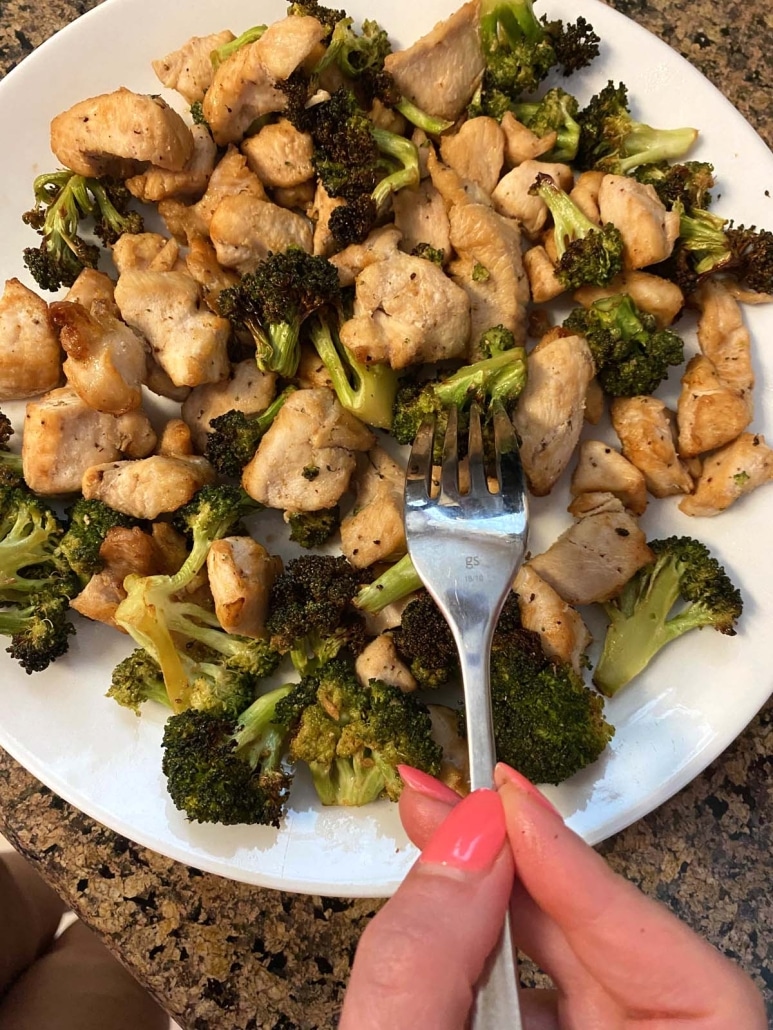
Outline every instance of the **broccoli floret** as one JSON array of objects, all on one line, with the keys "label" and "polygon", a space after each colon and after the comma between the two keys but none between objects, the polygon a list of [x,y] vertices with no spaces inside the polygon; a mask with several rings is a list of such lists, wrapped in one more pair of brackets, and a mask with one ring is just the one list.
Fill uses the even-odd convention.
[{"label": "broccoli floret", "polygon": [[43,671],[54,661],[66,653],[69,647],[69,636],[74,632],[74,628],[67,618],[69,599],[55,588],[45,587],[38,593],[32,594],[16,607],[7,607],[0,610],[0,635],[11,636],[11,642],[6,652],[18,662],[28,674]]},{"label": "broccoli floret", "polygon": [[78,592],[66,589],[71,585],[67,579],[60,580],[54,558],[64,533],[64,527],[54,511],[45,501],[35,495],[24,484],[16,485],[0,485],[0,604],[20,602],[25,603],[34,595],[51,590],[63,594]]},{"label": "broccoli floret", "polygon": [[641,165],[681,159],[696,140],[699,131],[693,128],[657,129],[633,119],[628,109],[627,88],[621,82],[616,86],[611,81],[589,101],[588,105],[576,116],[581,128],[580,143],[575,163],[581,170],[595,169],[614,174],[625,175]]},{"label": "broccoli floret", "polygon": [[255,42],[260,39],[267,29],[267,25],[258,25],[248,29],[232,40],[211,51],[209,56],[212,67],[215,70],[229,57],[234,53],[247,45]]},{"label": "broccoli floret", "polygon": [[610,222],[600,227],[587,218],[565,191],[561,189],[549,175],[540,172],[529,192],[541,197],[550,210],[554,223],[554,235],[558,260],[555,273],[560,282],[569,289],[575,289],[585,285],[607,285],[623,268],[623,241],[620,231]]},{"label": "broccoli floret", "polygon": [[137,520],[113,509],[99,500],[80,498],[67,511],[67,528],[57,547],[56,558],[63,573],[71,571],[76,575],[81,588],[85,587],[91,579],[104,565],[99,552],[109,531],[116,527],[131,528],[137,525]]},{"label": "broccoli floret", "polygon": [[339,9],[333,9],[319,4],[317,0],[299,0],[290,4],[288,8],[288,15],[315,17],[331,34],[339,22],[346,19],[346,11]]},{"label": "broccoli floret", "polygon": [[431,722],[427,708],[413,696],[379,680],[371,680],[367,688],[361,685],[350,663],[344,660],[335,660],[323,665],[313,674],[304,678],[298,689],[301,703],[292,705],[295,711],[304,704],[297,730],[293,733],[290,745],[291,758],[308,764],[320,800],[326,805],[360,806],[384,796],[397,801],[403,787],[396,767],[403,762],[435,775],[439,772],[443,749],[431,737]]},{"label": "broccoli floret", "polygon": [[166,707],[171,707],[160,666],[144,649],[138,648],[118,664],[113,671],[110,688],[105,696],[113,698],[120,706],[133,710],[139,717],[141,706],[151,700]]},{"label": "broccoli floret", "polygon": [[587,308],[574,309],[562,325],[568,329],[584,337],[592,353],[598,381],[607,394],[615,397],[645,395],[653,393],[668,374],[669,366],[681,365],[684,359],[683,340],[670,329],[658,329],[655,317],[651,314],[640,310],[626,293],[596,300]]},{"label": "broccoli floret", "polygon": [[723,567],[704,544],[692,538],[673,536],[649,542],[656,559],[635,574],[618,597],[604,605],[609,622],[602,653],[593,676],[594,683],[606,696],[612,696],[644,670],[664,646],[690,630],[707,626],[727,635],[735,635],[735,627],[744,607],[742,597]]},{"label": "broccoli floret", "polygon": [[272,424],[290,394],[295,391],[295,386],[287,386],[260,414],[254,415],[233,409],[213,418],[209,424],[210,431],[206,440],[206,456],[213,466],[221,475],[236,478],[240,477],[244,468],[253,457],[261,440]]},{"label": "broccoli floret", "polygon": [[387,32],[375,21],[369,18],[363,21],[361,35],[352,29],[354,18],[344,17],[336,23],[324,54],[314,69],[315,73],[320,73],[332,65],[336,65],[350,79],[358,79],[364,74],[381,70],[385,59],[392,51]]},{"label": "broccoli floret", "polygon": [[392,632],[397,653],[406,661],[419,686],[427,688],[439,687],[459,672],[459,660],[458,651],[448,624],[430,595],[423,589],[414,600],[407,604],[402,614],[400,626]]},{"label": "broccoli floret", "polygon": [[173,803],[193,821],[226,824],[257,824],[278,826],[284,810],[292,778],[290,771],[282,767],[291,727],[277,720],[276,706],[293,688],[283,685],[258,698],[237,718],[191,709],[172,715],[165,724],[162,746],[164,751],[162,767]]},{"label": "broccoli floret", "polygon": [[713,165],[707,162],[691,161],[681,163],[671,164],[664,162],[642,165],[632,173],[636,180],[655,189],[661,201],[668,210],[672,210],[679,203],[684,209],[697,208],[709,208],[711,201],[710,191],[715,184]]},{"label": "broccoli floret", "polygon": [[196,125],[204,125],[210,128],[204,115],[203,108],[203,100],[196,100],[190,107],[190,113],[192,121]]},{"label": "broccoli floret", "polygon": [[337,505],[332,508],[309,512],[289,512],[286,517],[290,530],[290,540],[302,547],[308,549],[313,549],[321,546],[339,529],[341,518],[340,507]]},{"label": "broccoli floret", "polygon": [[258,265],[253,272],[246,273],[238,284],[221,291],[219,298],[219,312],[234,323],[247,329],[255,339],[257,365],[263,372],[275,372],[283,378],[292,378],[296,373],[300,357],[300,332],[302,324],[316,310],[327,305],[337,306],[340,301],[340,288],[337,270],[326,258],[310,255],[300,248],[293,246],[281,253],[272,254]]},{"label": "broccoli floret", "polygon": [[10,451],[9,440],[15,433],[10,419],[0,410],[0,487],[15,487],[24,485],[22,460],[20,455]]},{"label": "broccoli floret", "polygon": [[371,582],[361,586],[353,599],[354,606],[364,612],[374,615],[381,611],[388,605],[399,601],[423,587],[422,582],[416,571],[410,556],[407,554],[389,567]]},{"label": "broccoli floret", "polygon": [[482,333],[477,345],[477,350],[483,359],[491,358],[508,351],[513,350],[516,346],[513,333],[503,325],[499,324],[491,327]]},{"label": "broccoli floret", "polygon": [[428,243],[424,242],[418,244],[411,250],[411,255],[417,257],[430,261],[442,268],[445,260],[445,253],[443,249],[439,249],[434,247]]},{"label": "broccoli floret", "polygon": [[541,156],[542,160],[571,163],[574,159],[578,150],[580,135],[580,127],[576,119],[579,108],[576,98],[558,86],[548,91],[540,101],[518,103],[513,106],[515,117],[538,137],[543,137],[552,132],[556,132],[556,142],[549,152]]},{"label": "broccoli floret", "polygon": [[93,209],[94,225],[94,232],[104,246],[112,246],[124,233],[135,234],[143,232],[145,223],[139,212],[130,210],[128,206],[133,197],[123,182],[109,178],[87,180],[88,188],[94,199],[95,205]]},{"label": "broccoli floret", "polygon": [[556,57],[556,63],[565,77],[590,65],[599,54],[600,38],[587,20],[580,15],[574,23],[565,23],[560,20],[549,21],[544,15],[541,22],[554,49]]}]

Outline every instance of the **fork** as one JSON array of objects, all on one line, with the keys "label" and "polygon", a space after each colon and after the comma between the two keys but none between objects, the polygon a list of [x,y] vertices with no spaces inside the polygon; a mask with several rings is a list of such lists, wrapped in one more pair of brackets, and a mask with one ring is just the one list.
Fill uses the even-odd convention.
[{"label": "fork", "polygon": [[[495,625],[525,552],[528,529],[526,491],[515,432],[506,412],[499,406],[493,416],[498,491],[490,491],[484,463],[480,413],[476,404],[471,407],[468,443],[469,489],[463,493],[459,484],[458,409],[450,409],[443,447],[439,492],[433,486],[434,420],[424,423],[415,437],[406,474],[404,517],[408,552],[419,576],[447,620],[459,651],[465,702],[471,789],[492,788],[496,757],[490,699],[490,650]],[[518,973],[508,914],[498,945],[477,988],[472,1024],[473,1030],[522,1030],[518,992]]]}]

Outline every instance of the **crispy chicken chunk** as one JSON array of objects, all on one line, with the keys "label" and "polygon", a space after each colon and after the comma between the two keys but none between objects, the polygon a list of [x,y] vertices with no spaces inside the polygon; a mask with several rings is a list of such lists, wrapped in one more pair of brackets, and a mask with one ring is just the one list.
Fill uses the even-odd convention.
[{"label": "crispy chicken chunk", "polygon": [[15,278],[6,282],[0,305],[0,400],[22,399],[43,393],[55,387],[62,379],[62,353],[58,337],[50,317],[48,303]]},{"label": "crispy chicken chunk", "polygon": [[189,105],[201,100],[212,82],[214,71],[210,56],[213,51],[234,40],[235,35],[228,29],[205,36],[192,37],[181,47],[162,58],[152,62],[153,69],[163,85],[178,92]]},{"label": "crispy chicken chunk", "polygon": [[698,341],[702,352],[715,366],[719,378],[739,392],[748,402],[751,408],[751,391],[754,384],[754,374],[752,366],[750,334],[744,320],[740,305],[726,286],[720,281],[708,281],[701,284],[694,296],[700,310],[698,325]]},{"label": "crispy chicken chunk", "polygon": [[492,198],[495,209],[501,214],[516,220],[530,237],[535,238],[547,223],[549,216],[549,209],[542,198],[528,193],[538,174],[542,173],[550,175],[560,188],[566,190],[570,189],[573,179],[572,169],[566,164],[545,162],[534,160],[526,160],[510,171],[499,181],[492,193]]},{"label": "crispy chicken chunk", "polygon": [[605,175],[599,188],[598,203],[602,223],[612,222],[623,236],[624,250],[624,260],[627,268],[636,269],[660,262],[670,256],[675,241],[679,234],[679,215],[677,211],[667,211],[653,187],[647,184],[643,184],[629,176]]},{"label": "crispy chicken chunk", "polygon": [[209,239],[202,236],[192,236],[189,241],[189,247],[185,259],[186,270],[202,288],[203,295],[209,309],[215,314],[219,314],[218,299],[223,290],[237,284],[239,280],[238,274],[230,270],[224,269],[219,265],[214,247]]},{"label": "crispy chicken chunk", "polygon": [[190,501],[198,490],[216,479],[214,471],[207,460],[198,456],[182,457],[163,455],[153,455],[137,460],[102,463],[86,468],[81,483],[84,498],[100,500],[115,510],[140,519],[155,519],[162,513],[173,512]]},{"label": "crispy chicken chunk", "polygon": [[773,452],[760,434],[742,433],[738,438],[705,459],[694,493],[680,501],[679,508],[685,514],[691,516],[714,516],[725,510],[742,497],[764,484],[773,480]]},{"label": "crispy chicken chunk", "polygon": [[521,567],[512,586],[517,596],[521,622],[525,628],[539,634],[543,648],[547,654],[571,665],[577,673],[581,674],[584,656],[592,637],[580,614],[570,605],[544,580],[534,570],[529,563]]},{"label": "crispy chicken chunk", "polygon": [[312,161],[313,143],[310,135],[300,131],[287,119],[281,118],[277,122],[266,125],[255,135],[244,140],[240,149],[246,156],[248,165],[266,187],[291,188],[306,182],[314,176],[314,167]]},{"label": "crispy chicken chunk", "polygon": [[143,577],[153,575],[162,571],[159,562],[158,550],[152,536],[139,528],[113,527],[106,535],[99,553],[104,564],[102,569],[94,575],[84,589],[71,602],[71,607],[87,618],[107,624],[123,632],[127,632],[114,621],[115,611],[126,595],[123,585],[124,580],[130,573]]},{"label": "crispy chicken chunk", "polygon": [[155,359],[176,386],[193,387],[222,380],[228,375],[229,367],[227,344],[231,329],[228,320],[214,314],[203,306],[199,284],[185,272],[150,272],[129,270],[120,276],[115,295],[123,320],[142,333],[149,343]]},{"label": "crispy chicken chunk", "polygon": [[135,93],[123,87],[115,91],[84,100],[54,118],[51,124],[50,137],[51,149],[60,163],[80,175],[98,177],[107,175],[122,179],[137,174],[150,165],[171,171],[182,171],[191,158],[194,148],[192,132],[179,115],[160,97]]},{"label": "crispy chicken chunk", "polygon": [[363,686],[367,686],[371,679],[377,679],[396,687],[405,693],[411,692],[417,688],[417,683],[410,670],[398,655],[393,638],[390,633],[384,633],[373,639],[358,656],[355,663],[355,671]]},{"label": "crispy chicken chunk", "polygon": [[603,171],[589,170],[580,173],[569,191],[570,198],[590,220],[597,224],[601,222],[598,200],[600,186],[604,176]]},{"label": "crispy chicken chunk", "polygon": [[141,201],[148,203],[156,203],[169,197],[178,197],[196,200],[204,193],[214,168],[218,150],[206,126],[194,125],[191,130],[193,141],[193,152],[183,169],[176,171],[168,170],[154,166],[126,180],[126,185],[130,192]]},{"label": "crispy chicken chunk", "polygon": [[119,312],[114,300],[115,282],[106,274],[95,269],[86,267],[81,272],[63,299],[68,302],[79,303],[89,312],[94,302],[100,301],[107,305],[109,310],[115,317],[119,317]]},{"label": "crispy chicken chunk", "polygon": [[623,455],[643,472],[649,492],[659,498],[680,494],[690,494],[693,488],[692,478],[685,464],[679,459],[676,446],[676,434],[673,414],[660,399],[648,395],[629,398],[614,398],[610,407],[612,424],[621,442]]},{"label": "crispy chicken chunk", "polygon": [[330,258],[331,263],[337,268],[341,286],[353,286],[358,276],[368,266],[392,257],[396,254],[401,240],[401,232],[396,226],[388,224],[372,231],[362,244],[351,244]]},{"label": "crispy chicken chunk", "polygon": [[261,441],[256,454],[243,471],[242,483],[247,494],[268,507],[291,511],[314,511],[334,507],[348,488],[350,479],[356,467],[356,452],[369,450],[374,442],[374,436],[368,428],[341,407],[332,391],[320,388],[299,390],[289,397]]},{"label": "crispy chicken chunk", "polygon": [[182,417],[190,428],[195,448],[200,454],[205,451],[210,421],[230,410],[238,410],[250,414],[257,414],[265,410],[276,394],[276,374],[260,372],[254,359],[249,358],[234,365],[228,378],[216,383],[199,386],[192,390],[182,405]]},{"label": "crispy chicken chunk", "polygon": [[156,435],[147,416],[140,409],[118,416],[97,411],[86,404],[70,385],[54,390],[27,405],[22,442],[23,477],[33,491],[47,496],[79,492],[84,471],[96,463],[113,461],[124,456],[135,458],[143,457],[152,451],[156,443]]},{"label": "crispy chicken chunk", "polygon": [[532,301],[536,303],[546,303],[564,292],[566,288],[557,275],[556,267],[543,244],[536,244],[523,253],[523,265],[527,278]]},{"label": "crispy chicken chunk", "polygon": [[403,519],[403,495],[405,470],[379,446],[375,446],[368,453],[366,461],[356,477],[357,496],[355,510],[341,522],[341,550],[355,568],[364,568],[376,562],[404,554],[406,547]]},{"label": "crispy chicken chunk", "polygon": [[586,341],[580,336],[562,336],[544,340],[536,346],[527,358],[527,383],[519,399],[513,418],[514,425],[521,439],[521,458],[531,491],[537,496],[547,495],[568,464],[577,445],[583,424],[583,414],[588,386],[594,375],[593,360]]},{"label": "crispy chicken chunk", "polygon": [[[179,256],[179,246],[175,240],[153,231],[134,234],[123,234],[114,245],[112,253],[113,260],[120,275],[131,270],[148,271],[171,271],[177,265]],[[113,300],[115,297],[115,288],[113,288]]]},{"label": "crispy chicken chunk", "polygon": [[207,571],[218,620],[225,631],[253,638],[264,638],[266,634],[265,626],[272,586],[283,567],[281,558],[269,554],[265,547],[249,536],[231,536],[213,542],[207,555]]},{"label": "crispy chicken chunk", "polygon": [[418,244],[425,243],[444,253],[446,260],[450,257],[451,251],[449,222],[444,201],[431,180],[425,178],[416,189],[402,189],[393,196],[394,225],[402,233],[401,248],[410,254]]},{"label": "crispy chicken chunk", "polygon": [[243,193],[224,198],[213,214],[210,226],[210,233],[219,264],[226,268],[233,268],[241,274],[251,271],[272,253],[279,253],[294,245],[311,254],[313,246],[313,232],[311,223],[306,217],[270,202]]},{"label": "crispy chicken chunk", "polygon": [[629,511],[638,516],[645,512],[647,505],[647,488],[644,474],[615,448],[598,440],[585,440],[580,444],[577,464],[571,477],[570,490],[573,497],[592,492],[609,492],[620,500]]},{"label": "crispy chicken chunk", "polygon": [[674,283],[655,275],[639,270],[629,270],[616,277],[605,287],[583,286],[574,293],[574,299],[586,308],[599,299],[628,293],[638,308],[653,315],[659,328],[665,328],[671,325],[684,306],[684,296],[681,289]]},{"label": "crispy chicken chunk", "polygon": [[701,354],[693,357],[688,364],[682,377],[682,388],[677,405],[678,447],[681,458],[693,457],[723,446],[733,440],[750,424],[752,417],[750,393],[745,395],[721,379],[715,366],[708,358]]},{"label": "crispy chicken chunk", "polygon": [[493,118],[482,116],[472,118],[463,123],[455,134],[441,137],[440,146],[441,156],[446,165],[454,169],[463,179],[475,182],[490,195],[497,184],[504,162],[504,135],[498,122]]},{"label": "crispy chicken chunk", "polygon": [[336,251],[338,245],[330,230],[330,218],[334,210],[347,202],[343,199],[330,197],[320,180],[317,180],[314,197],[308,213],[313,223],[313,244],[312,251],[314,255],[329,257]]},{"label": "crispy chicken chunk", "polygon": [[557,136],[555,131],[549,133],[542,137],[538,137],[529,129],[515,118],[511,111],[507,111],[503,117],[500,124],[505,140],[505,147],[504,156],[509,167],[514,167],[525,161],[535,159],[551,150],[555,144]]}]

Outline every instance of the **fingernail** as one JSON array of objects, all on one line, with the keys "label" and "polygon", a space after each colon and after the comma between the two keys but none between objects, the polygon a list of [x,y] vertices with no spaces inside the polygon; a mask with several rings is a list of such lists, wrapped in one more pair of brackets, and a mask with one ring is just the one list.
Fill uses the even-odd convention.
[{"label": "fingernail", "polygon": [[440,866],[470,872],[483,872],[491,868],[506,839],[506,830],[502,803],[495,790],[481,789],[471,793],[454,807],[432,837],[420,856],[419,863],[424,866]]},{"label": "fingernail", "polygon": [[529,797],[536,803],[563,820],[561,814],[555,806],[550,802],[546,796],[525,777],[510,766],[500,762],[495,767],[494,775],[495,785],[500,786],[507,782]]},{"label": "fingernail", "polygon": [[404,784],[411,789],[428,798],[448,804],[457,804],[461,797],[452,789],[437,779],[416,768],[405,765],[398,765],[397,770]]}]

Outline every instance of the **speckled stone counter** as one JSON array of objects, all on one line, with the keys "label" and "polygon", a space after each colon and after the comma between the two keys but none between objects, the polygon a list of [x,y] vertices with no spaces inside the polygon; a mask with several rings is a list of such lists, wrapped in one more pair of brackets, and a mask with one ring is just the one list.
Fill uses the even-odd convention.
[{"label": "speckled stone counter", "polygon": [[[193,870],[137,846],[71,808],[0,751],[0,829],[187,1030],[333,1030],[358,936],[381,902],[298,896],[248,887]],[[661,901],[750,972],[764,990],[773,1016],[773,903],[771,899],[773,786],[773,707],[770,703],[726,753],[678,796],[599,848],[613,867]],[[612,5],[667,40],[720,88],[773,146],[773,14],[766,0],[717,4],[702,0],[618,0]],[[97,0],[0,0],[0,75],[4,74],[53,32],[97,4]]]}]

